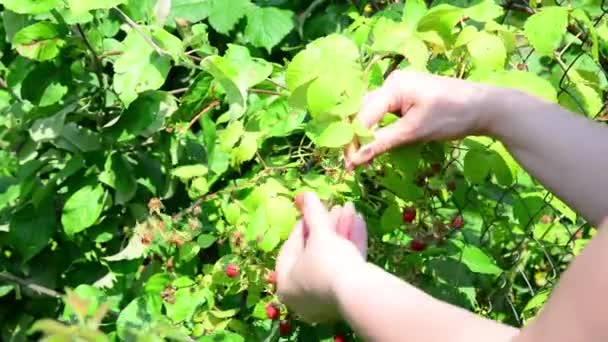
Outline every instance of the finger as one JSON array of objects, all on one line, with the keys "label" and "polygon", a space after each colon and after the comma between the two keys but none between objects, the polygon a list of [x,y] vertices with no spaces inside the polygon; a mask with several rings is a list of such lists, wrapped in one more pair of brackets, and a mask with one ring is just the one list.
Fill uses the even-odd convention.
[{"label": "finger", "polygon": [[366,224],[364,219],[360,214],[356,214],[355,218],[354,223],[351,230],[350,239],[360,252],[365,260],[367,258],[368,240],[368,234]]},{"label": "finger", "polygon": [[370,128],[382,119],[386,113],[399,110],[401,107],[400,95],[398,91],[398,88],[391,83],[387,82],[381,87],[368,93],[364,99],[358,115],[357,115],[356,120],[360,121],[364,126]]},{"label": "finger", "polygon": [[354,224],[355,218],[356,213],[353,204],[349,202],[343,208],[340,214],[339,220],[336,225],[336,231],[338,235],[348,240],[350,240],[352,228]]},{"label": "finger", "polygon": [[361,147],[358,151],[351,155],[346,167],[351,169],[357,166],[364,164],[368,162],[377,156],[386,152],[398,146],[415,140],[416,136],[416,128],[407,121],[411,121],[412,113],[407,113],[409,114],[401,118],[395,123],[382,128],[376,131],[374,140],[370,143]]},{"label": "finger", "polygon": [[281,279],[282,279],[289,274],[289,270],[291,270],[304,249],[304,235],[303,222],[299,221],[295,226],[287,240],[283,244],[277,257],[275,270],[277,271],[278,284],[282,283]]},{"label": "finger", "polygon": [[325,234],[332,231],[331,227],[333,227],[330,215],[323,204],[317,196],[317,195],[311,192],[307,192],[296,196],[296,205],[302,214],[302,218],[305,231],[307,230],[310,236]]}]

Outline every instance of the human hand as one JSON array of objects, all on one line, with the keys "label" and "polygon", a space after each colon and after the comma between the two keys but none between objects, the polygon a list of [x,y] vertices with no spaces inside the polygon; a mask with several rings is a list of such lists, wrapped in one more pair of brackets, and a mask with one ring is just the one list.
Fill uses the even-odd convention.
[{"label": "human hand", "polygon": [[319,323],[332,321],[339,318],[336,287],[340,277],[350,272],[356,272],[365,265],[367,249],[367,230],[363,218],[357,214],[353,205],[349,203],[342,207],[338,206],[328,212],[317,196],[311,193],[306,193],[296,198],[296,204],[302,214],[302,219],[298,222],[287,241],[283,245],[277,259],[276,267],[277,273],[277,292],[280,300],[304,320],[310,323]]},{"label": "human hand", "polygon": [[398,146],[408,143],[455,139],[471,134],[482,134],[487,125],[487,112],[491,105],[494,86],[446,77],[409,71],[398,70],[389,75],[383,86],[369,93],[365,98],[357,119],[366,127],[371,128],[381,120],[387,112],[392,112],[402,115],[400,119],[392,124],[377,130],[373,142],[361,147],[354,143],[348,147],[346,153],[346,167],[350,170],[359,165],[367,163],[376,156]]}]

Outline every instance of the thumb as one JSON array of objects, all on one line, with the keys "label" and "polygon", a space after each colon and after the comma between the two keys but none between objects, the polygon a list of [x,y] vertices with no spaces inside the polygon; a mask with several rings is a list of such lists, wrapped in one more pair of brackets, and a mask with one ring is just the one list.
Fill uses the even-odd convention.
[{"label": "thumb", "polygon": [[358,166],[369,162],[377,156],[406,143],[414,141],[418,135],[415,126],[411,121],[417,117],[411,108],[408,114],[402,117],[396,122],[380,129],[376,131],[374,140],[368,144],[363,146],[357,151],[352,153],[349,157],[347,169],[352,169]]},{"label": "thumb", "polygon": [[306,230],[310,237],[321,234],[326,234],[332,231],[332,221],[330,214],[315,193],[308,192],[298,195],[295,200],[296,205],[302,214],[302,220],[305,232]]}]

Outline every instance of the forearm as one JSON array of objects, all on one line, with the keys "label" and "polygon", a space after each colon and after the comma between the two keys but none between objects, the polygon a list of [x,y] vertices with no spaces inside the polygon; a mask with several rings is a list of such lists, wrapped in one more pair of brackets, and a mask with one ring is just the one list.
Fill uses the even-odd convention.
[{"label": "forearm", "polygon": [[518,334],[518,330],[478,316],[461,308],[442,302],[375,266],[367,263],[359,272],[343,275],[339,281],[336,290],[339,308],[342,315],[359,336],[368,341],[445,341],[508,341]]},{"label": "forearm", "polygon": [[487,127],[488,134],[501,140],[520,163],[527,170],[555,194],[595,225],[599,224],[604,217],[608,216],[608,178],[604,175],[608,167],[608,159],[605,154],[608,143],[608,128],[584,117],[570,112],[559,106],[516,91],[502,89],[495,91],[491,104],[486,108],[493,108]]}]

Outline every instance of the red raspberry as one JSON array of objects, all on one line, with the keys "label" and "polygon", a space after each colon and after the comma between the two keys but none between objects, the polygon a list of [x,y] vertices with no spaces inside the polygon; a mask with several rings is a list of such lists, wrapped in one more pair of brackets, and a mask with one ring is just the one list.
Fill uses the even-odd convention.
[{"label": "red raspberry", "polygon": [[291,334],[291,325],[290,321],[286,320],[283,320],[279,322],[279,331],[281,336],[290,336]]},{"label": "red raspberry", "polygon": [[412,223],[414,220],[416,216],[416,209],[413,207],[408,207],[404,209],[402,216],[404,222],[407,223]]},{"label": "red raspberry", "polygon": [[275,270],[271,271],[267,274],[266,279],[267,282],[272,285],[276,285],[277,279],[277,275]]},{"label": "red raspberry", "polygon": [[342,335],[337,335],[335,336],[334,337],[334,342],[344,342],[345,340],[344,336]]},{"label": "red raspberry", "polygon": [[239,268],[237,265],[233,264],[229,264],[226,266],[225,273],[229,278],[235,278],[239,276]]},{"label": "red raspberry", "polygon": [[278,307],[277,309],[277,306],[271,303],[269,303],[265,306],[265,310],[268,318],[272,320],[278,319],[280,315],[280,311]]},{"label": "red raspberry", "polygon": [[464,225],[464,221],[462,217],[463,216],[457,215],[459,216],[454,217],[451,222],[451,227],[454,229],[460,229]]},{"label": "red raspberry", "polygon": [[415,239],[410,242],[410,249],[417,252],[422,251],[426,249],[426,245],[423,241],[418,239]]}]

